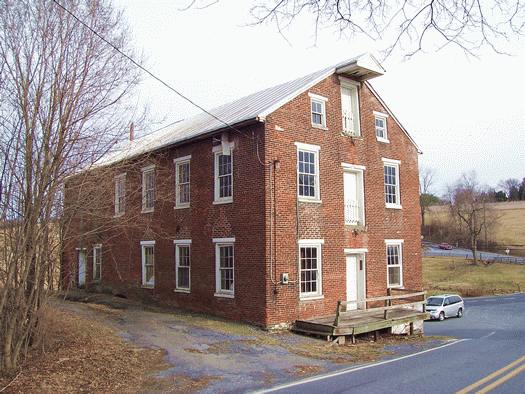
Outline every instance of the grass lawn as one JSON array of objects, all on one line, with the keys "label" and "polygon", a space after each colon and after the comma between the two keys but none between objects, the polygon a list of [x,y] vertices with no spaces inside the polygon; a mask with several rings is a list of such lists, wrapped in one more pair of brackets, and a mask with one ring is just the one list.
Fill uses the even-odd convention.
[{"label": "grass lawn", "polygon": [[463,258],[445,257],[425,257],[423,260],[423,272],[424,286],[429,294],[446,293],[458,293],[464,296],[477,296],[512,293],[525,290],[525,266],[516,264],[494,263],[486,265],[482,263],[478,265],[473,265],[471,261]]}]

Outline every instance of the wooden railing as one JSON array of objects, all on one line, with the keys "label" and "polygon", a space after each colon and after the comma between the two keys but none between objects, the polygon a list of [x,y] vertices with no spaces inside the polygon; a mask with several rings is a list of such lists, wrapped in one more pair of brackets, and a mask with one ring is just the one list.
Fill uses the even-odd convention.
[{"label": "wooden railing", "polygon": [[[403,289],[387,289],[387,296],[374,297],[365,299],[360,301],[338,301],[337,304],[334,326],[339,326],[340,318],[342,317],[351,315],[356,317],[360,315],[364,315],[379,311],[383,311],[383,317],[386,321],[388,317],[388,312],[394,309],[398,309],[404,307],[416,307],[421,304],[422,312],[425,312],[426,295],[426,291],[419,291]],[[341,307],[356,303],[359,304],[365,304],[365,310],[359,310],[343,311]],[[377,303],[383,301],[385,306],[368,308],[367,309],[368,303]],[[413,301],[414,298],[418,298],[421,297],[421,300]],[[398,303],[398,301],[409,301],[411,302]]]}]

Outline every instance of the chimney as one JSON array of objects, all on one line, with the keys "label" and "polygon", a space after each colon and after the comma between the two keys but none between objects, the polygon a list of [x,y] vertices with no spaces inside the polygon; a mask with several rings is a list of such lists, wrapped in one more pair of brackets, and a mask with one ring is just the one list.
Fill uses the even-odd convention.
[{"label": "chimney", "polygon": [[134,124],[133,121],[130,125],[129,134],[129,139],[130,141],[134,141]]}]

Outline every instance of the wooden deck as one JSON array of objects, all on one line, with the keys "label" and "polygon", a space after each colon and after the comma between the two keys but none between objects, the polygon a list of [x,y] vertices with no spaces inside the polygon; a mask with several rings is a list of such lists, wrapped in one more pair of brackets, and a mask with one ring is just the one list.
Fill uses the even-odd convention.
[{"label": "wooden deck", "polygon": [[[404,324],[409,324],[411,335],[413,332],[413,326],[414,322],[428,319],[429,315],[425,311],[425,293],[423,292],[408,294],[393,295],[389,292],[389,296],[371,298],[364,300],[365,304],[370,302],[385,301],[385,306],[366,309],[367,310],[341,311],[345,302],[338,302],[336,313],[332,315],[305,320],[296,320],[293,330],[297,332],[322,336],[327,337],[328,341],[334,338],[350,336],[353,343],[355,340],[355,335],[371,332],[377,333],[378,330]],[[423,300],[401,304],[392,305],[392,302],[407,301],[415,297],[423,297]]]}]

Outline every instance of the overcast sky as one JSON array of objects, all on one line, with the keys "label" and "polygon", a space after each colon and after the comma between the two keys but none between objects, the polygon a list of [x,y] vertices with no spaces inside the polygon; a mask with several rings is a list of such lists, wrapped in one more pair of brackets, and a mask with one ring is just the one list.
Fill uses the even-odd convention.
[{"label": "overcast sky", "polygon": [[[420,53],[406,61],[398,52],[382,63],[387,72],[384,76],[374,79],[372,83],[421,148],[420,166],[436,168],[435,192],[440,193],[464,172],[475,170],[481,182],[495,186],[501,178],[525,178],[525,40],[516,41],[509,46],[513,56],[498,55],[486,49],[478,58],[468,58],[458,49],[449,47],[439,52]],[[287,31],[285,41],[273,25],[245,26],[250,21],[248,1],[222,1],[203,10],[179,11],[186,3],[168,0],[162,1],[120,0],[116,3],[123,7],[133,34],[135,46],[144,53],[146,66],[164,80],[207,109],[279,83],[296,78],[367,51],[377,53],[385,44],[362,39],[341,38],[330,28],[321,31],[315,44],[311,22],[305,19],[300,20]],[[146,75],[139,92],[138,102],[150,105],[151,116],[159,122],[149,126],[151,130],[200,111]]]}]

